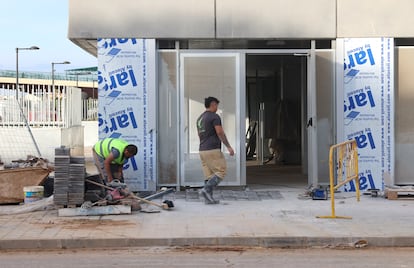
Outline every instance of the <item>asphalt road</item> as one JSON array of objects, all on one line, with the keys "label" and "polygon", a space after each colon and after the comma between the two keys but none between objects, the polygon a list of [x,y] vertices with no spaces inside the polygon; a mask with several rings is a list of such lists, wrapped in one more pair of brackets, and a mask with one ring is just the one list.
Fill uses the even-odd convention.
[{"label": "asphalt road", "polygon": [[334,267],[338,268],[347,267],[414,267],[414,248],[374,248],[352,249],[286,249],[238,248],[141,248],[118,250],[93,250],[89,249],[81,250],[35,251],[0,251],[0,267],[14,268],[27,267],[33,268],[42,267],[52,267],[56,268],[65,267],[77,268],[112,267],[122,268],[127,267],[209,267],[278,267],[291,268],[304,267],[308,268],[317,267]]}]

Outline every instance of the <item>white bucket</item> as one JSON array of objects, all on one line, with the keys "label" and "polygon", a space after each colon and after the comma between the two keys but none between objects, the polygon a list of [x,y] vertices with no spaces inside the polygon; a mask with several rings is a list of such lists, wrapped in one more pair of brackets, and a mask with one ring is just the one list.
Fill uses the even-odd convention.
[{"label": "white bucket", "polygon": [[34,202],[42,199],[44,195],[44,187],[42,186],[26,186],[28,187],[23,187],[24,195],[24,202],[25,204]]}]

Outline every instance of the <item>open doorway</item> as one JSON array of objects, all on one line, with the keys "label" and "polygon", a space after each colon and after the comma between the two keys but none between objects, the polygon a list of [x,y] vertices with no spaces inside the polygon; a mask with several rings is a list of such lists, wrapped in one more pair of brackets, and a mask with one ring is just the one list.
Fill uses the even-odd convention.
[{"label": "open doorway", "polygon": [[302,186],[307,184],[307,161],[306,116],[307,106],[307,57],[290,54],[265,54],[247,54],[246,59],[246,177],[248,185],[298,185]]}]

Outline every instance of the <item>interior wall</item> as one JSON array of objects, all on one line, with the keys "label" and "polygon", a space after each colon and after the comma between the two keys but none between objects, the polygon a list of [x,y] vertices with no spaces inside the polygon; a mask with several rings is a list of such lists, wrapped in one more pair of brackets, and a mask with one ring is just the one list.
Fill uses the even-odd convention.
[{"label": "interior wall", "polygon": [[414,181],[413,177],[414,171],[413,158],[414,160],[414,115],[413,111],[414,95],[414,76],[412,71],[414,67],[414,47],[397,47],[395,53],[396,67],[396,77],[397,85],[396,84],[395,108],[395,184],[412,184]]},{"label": "interior wall", "polygon": [[[292,55],[248,55],[246,62],[247,76],[246,80],[247,86],[246,98],[250,98],[246,105],[250,122],[259,120],[259,111],[260,103],[264,103],[264,154],[264,158],[269,159],[274,152],[274,162],[279,163],[301,165],[301,127],[302,123],[301,94],[302,85],[301,80],[301,57],[296,57]],[[256,145],[256,153],[259,153],[259,145],[260,139]]]}]

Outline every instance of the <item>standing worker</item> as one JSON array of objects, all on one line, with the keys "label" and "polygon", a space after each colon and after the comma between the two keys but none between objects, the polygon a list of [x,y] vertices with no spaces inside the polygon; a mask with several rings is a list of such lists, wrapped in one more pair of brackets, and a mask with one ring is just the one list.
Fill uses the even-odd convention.
[{"label": "standing worker", "polygon": [[137,147],[134,145],[129,143],[124,140],[115,138],[105,138],[95,144],[93,148],[93,152],[95,164],[100,171],[100,174],[105,178],[102,178],[105,183],[110,183],[114,179],[114,175],[118,173],[117,179],[123,180],[123,166],[127,161],[130,158],[137,154]]},{"label": "standing worker", "polygon": [[213,190],[224,178],[226,174],[226,161],[222,152],[221,151],[221,143],[223,143],[232,157],[234,155],[234,151],[228,141],[222,126],[220,116],[216,114],[218,108],[219,100],[214,97],[205,98],[205,106],[206,110],[201,114],[197,120],[197,129],[200,141],[199,150],[200,157],[205,178],[205,185],[199,192],[204,196],[206,204],[218,204],[220,201],[213,199]]}]

